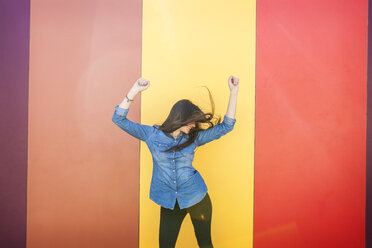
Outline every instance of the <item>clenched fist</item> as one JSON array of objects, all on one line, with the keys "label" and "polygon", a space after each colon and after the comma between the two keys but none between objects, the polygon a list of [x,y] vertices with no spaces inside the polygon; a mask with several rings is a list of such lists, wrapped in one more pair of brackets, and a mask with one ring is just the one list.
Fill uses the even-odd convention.
[{"label": "clenched fist", "polygon": [[228,86],[229,84],[230,91],[234,91],[237,92],[239,88],[239,80],[238,78],[231,75],[228,79]]},{"label": "clenched fist", "polygon": [[132,88],[134,90],[137,92],[140,92],[145,90],[150,86],[150,82],[147,80],[143,78],[139,78],[134,84]]}]

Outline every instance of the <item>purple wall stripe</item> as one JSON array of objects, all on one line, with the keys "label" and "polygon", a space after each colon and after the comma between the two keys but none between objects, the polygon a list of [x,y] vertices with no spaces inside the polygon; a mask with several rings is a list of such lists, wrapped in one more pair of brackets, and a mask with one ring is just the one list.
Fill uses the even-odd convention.
[{"label": "purple wall stripe", "polygon": [[22,248],[26,247],[27,177],[27,150],[28,90],[29,48],[30,4],[30,0],[19,0],[15,1],[7,0],[0,0],[0,142],[0,247],[9,248]]}]

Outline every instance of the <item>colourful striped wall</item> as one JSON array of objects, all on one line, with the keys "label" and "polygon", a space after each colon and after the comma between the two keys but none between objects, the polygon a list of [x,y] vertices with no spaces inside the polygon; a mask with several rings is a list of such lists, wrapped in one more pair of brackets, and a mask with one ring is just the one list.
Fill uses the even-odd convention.
[{"label": "colourful striped wall", "polygon": [[[361,248],[372,244],[371,196],[371,143],[367,114],[371,109],[371,88],[367,81],[372,70],[367,64],[368,38],[368,1],[293,1],[227,1],[113,0],[75,0],[55,1],[0,1],[0,145],[0,247],[10,248],[17,247],[39,248],[158,247],[160,208],[148,198],[153,161],[146,144],[125,133],[113,124],[111,119],[115,106],[120,103],[136,79],[143,77],[151,81],[151,87],[136,98],[127,117],[133,121],[146,124],[161,124],[177,99],[188,98],[209,112],[208,93],[201,85],[207,85],[214,97],[217,115],[224,116],[228,101],[227,77],[233,75],[241,79],[236,116],[237,122],[232,133],[197,150],[194,165],[206,181],[213,206],[212,239],[215,247],[296,248],[316,247]],[[191,220],[187,215],[180,230],[177,247],[198,247]]]}]

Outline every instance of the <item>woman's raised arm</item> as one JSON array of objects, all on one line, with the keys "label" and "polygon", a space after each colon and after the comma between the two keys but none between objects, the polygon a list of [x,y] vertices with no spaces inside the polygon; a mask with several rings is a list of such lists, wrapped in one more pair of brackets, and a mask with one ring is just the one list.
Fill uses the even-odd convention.
[{"label": "woman's raised arm", "polygon": [[209,128],[205,130],[199,131],[196,140],[197,146],[201,146],[209,142],[220,138],[233,130],[236,121],[235,117],[237,101],[237,97],[239,84],[239,79],[231,75],[228,79],[228,83],[230,90],[230,96],[226,113],[223,122],[216,125],[216,126]]},{"label": "woman's raised arm", "polygon": [[230,89],[230,96],[228,105],[226,113],[226,116],[231,118],[234,119],[235,117],[237,101],[237,97],[239,86],[239,79],[233,76],[230,76],[228,80],[228,84]]},{"label": "woman's raised arm", "polygon": [[155,130],[156,129],[152,126],[136,123],[131,121],[126,117],[130,106],[136,95],[140,92],[146,89],[150,86],[150,82],[143,78],[139,78],[135,83],[131,89],[120,104],[120,105],[115,106],[115,110],[112,119],[113,122],[123,130],[134,137],[139,139],[145,141],[150,137]]},{"label": "woman's raised arm", "polygon": [[134,84],[123,100],[120,104],[119,106],[120,108],[129,109],[130,106],[136,95],[140,92],[145,90],[150,86],[150,82],[147,80],[143,78],[139,78]]}]

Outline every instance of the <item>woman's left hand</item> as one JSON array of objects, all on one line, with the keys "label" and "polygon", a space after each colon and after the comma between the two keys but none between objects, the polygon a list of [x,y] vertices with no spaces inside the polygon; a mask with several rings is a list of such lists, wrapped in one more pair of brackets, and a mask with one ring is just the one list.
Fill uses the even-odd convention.
[{"label": "woman's left hand", "polygon": [[231,75],[228,79],[228,84],[231,92],[237,92],[239,88],[239,80],[238,78]]}]

